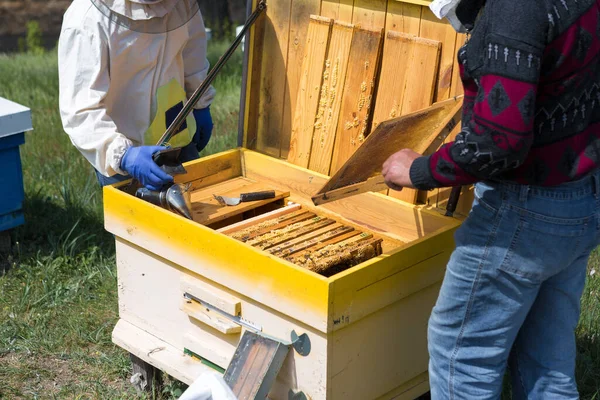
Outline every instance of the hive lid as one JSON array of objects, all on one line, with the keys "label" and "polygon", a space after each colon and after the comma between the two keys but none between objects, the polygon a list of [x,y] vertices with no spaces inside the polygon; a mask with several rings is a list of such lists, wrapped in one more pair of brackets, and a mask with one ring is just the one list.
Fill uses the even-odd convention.
[{"label": "hive lid", "polygon": [[31,115],[31,110],[28,108],[16,103],[0,97],[0,138],[9,136],[31,130],[33,129]]}]

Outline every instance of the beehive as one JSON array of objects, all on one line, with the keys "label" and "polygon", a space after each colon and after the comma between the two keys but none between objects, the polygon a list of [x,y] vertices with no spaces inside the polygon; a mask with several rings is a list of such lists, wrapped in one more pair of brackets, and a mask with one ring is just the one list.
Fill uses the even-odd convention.
[{"label": "beehive", "polygon": [[[427,391],[426,324],[453,247],[452,235],[461,220],[445,217],[435,206],[442,206],[445,192],[403,194],[403,201],[384,193],[367,193],[315,208],[311,201],[333,171],[355,149],[378,121],[418,109],[460,93],[454,54],[462,39],[447,24],[437,21],[427,8],[428,1],[364,0],[319,1],[299,0],[286,1],[272,0],[247,41],[239,148],[186,164],[188,173],[175,181],[191,184],[194,222],[128,195],[117,187],[105,188],[105,227],[116,236],[120,319],[113,333],[114,342],[149,363],[188,383],[211,366],[226,369],[244,330],[253,330],[289,343],[294,334],[306,333],[311,341],[308,356],[291,351],[268,397],[282,400],[299,391],[313,399],[412,399]],[[373,253],[365,260],[321,275],[302,262],[286,256],[284,243],[274,239],[263,225],[260,241],[252,227],[289,213],[312,212],[320,223],[327,219],[374,239]],[[211,200],[213,194],[230,195],[265,189],[277,191],[276,200],[243,204],[235,208],[223,208]],[[382,88],[394,60],[407,71],[422,70],[432,78],[410,75],[390,81],[401,88],[397,96]],[[419,45],[427,55],[434,55],[433,69],[417,68],[427,62],[421,52],[406,49],[406,43]],[[378,47],[364,55],[356,49],[369,49],[374,42]],[[287,238],[300,244],[301,237]],[[244,229],[251,234],[234,235]]]}]

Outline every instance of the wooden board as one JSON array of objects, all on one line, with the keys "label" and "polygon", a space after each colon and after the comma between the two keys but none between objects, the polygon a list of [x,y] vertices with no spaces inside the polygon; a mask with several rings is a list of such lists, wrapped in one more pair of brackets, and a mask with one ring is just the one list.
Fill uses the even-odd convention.
[{"label": "wooden board", "polygon": [[280,130],[283,124],[284,106],[284,99],[287,82],[286,73],[290,25],[291,1],[275,1],[268,4],[266,15],[260,18],[265,18],[264,25],[264,37],[262,43],[263,49],[269,49],[269,56],[263,56],[260,77],[260,94],[258,107],[256,149],[261,152],[277,157],[280,155],[281,134]]},{"label": "wooden board", "polygon": [[[287,76],[287,83],[285,87],[283,119],[280,130],[281,138],[281,149],[280,158],[287,158],[290,146],[291,132],[297,106],[301,76],[304,70],[303,63],[306,53],[306,46],[309,46],[308,37],[309,25],[313,15],[318,15],[321,7],[320,1],[316,0],[293,0],[290,18],[290,28],[288,40],[288,57],[286,74]],[[323,43],[327,43],[326,39]]]},{"label": "wooden board", "polygon": [[353,11],[353,6],[354,0],[323,0],[321,7],[321,15],[336,20],[348,23],[352,21]]},{"label": "wooden board", "polygon": [[327,18],[311,16],[308,32],[304,57],[301,70],[300,84],[297,91],[298,95],[289,145],[288,161],[298,166],[308,167],[312,144],[313,135],[319,102],[320,91],[323,80],[323,71],[325,67],[325,59],[327,54],[332,25],[332,20]]},{"label": "wooden board", "polygon": [[194,221],[204,225],[209,225],[242,213],[265,205],[282,199],[289,196],[289,192],[276,191],[276,197],[272,199],[250,202],[245,202],[235,206],[222,206],[213,196],[214,194],[229,197],[238,197],[242,193],[256,192],[258,191],[271,190],[267,185],[260,183],[256,183],[244,178],[238,178],[221,184],[215,185],[209,187],[192,193],[192,213]]},{"label": "wooden board", "polygon": [[428,7],[423,7],[421,21],[420,37],[435,40],[442,43],[442,50],[438,78],[438,82],[434,99],[436,102],[448,99],[450,95],[455,55],[454,53],[457,34],[450,24],[443,20],[438,19],[431,11]]},{"label": "wooden board", "polygon": [[355,0],[354,2],[353,23],[363,29],[373,30],[377,31],[385,27],[387,0]]},{"label": "wooden board", "polygon": [[453,117],[450,121],[449,116],[461,117],[462,98],[448,100],[437,104],[425,110],[417,112],[398,118],[381,123],[378,128],[365,142],[351,158],[327,183],[318,193],[324,193],[360,182],[366,181],[371,177],[378,175],[386,159],[399,149],[409,148],[420,153],[426,152],[436,140],[442,130],[451,130],[457,125]]},{"label": "wooden board", "polygon": [[[405,115],[426,108],[432,104],[435,90],[436,79],[439,66],[441,45],[441,42],[415,37],[408,68],[408,78],[406,83],[401,115]],[[406,189],[401,191],[389,191],[390,195],[399,199],[413,204],[417,204],[418,190]]]},{"label": "wooden board", "polygon": [[233,392],[237,399],[242,400],[261,400],[266,398],[281,368],[289,350],[289,347],[279,342],[264,337],[252,332],[246,331],[243,335],[241,340],[230,364],[225,373],[224,378],[225,382],[231,387]]},{"label": "wooden board", "polygon": [[361,29],[357,29],[354,34],[350,53],[348,71],[347,71],[342,104],[334,148],[330,173],[337,172],[363,142],[368,135],[371,119],[371,108],[376,82],[382,45],[382,30],[374,31]]},{"label": "wooden board", "polygon": [[419,36],[421,20],[420,19],[422,10],[422,6],[418,5],[405,3],[395,0],[388,0],[386,23],[386,33],[390,31],[402,32],[403,33],[415,36]]},{"label": "wooden board", "polygon": [[383,121],[401,116],[406,84],[410,76],[408,68],[410,63],[412,48],[415,44],[414,37],[403,33],[393,32],[388,32],[385,40],[378,91],[373,114],[373,121],[372,125],[374,129]]},{"label": "wooden board", "polygon": [[323,78],[318,109],[310,158],[309,169],[324,174],[329,173],[342,102],[342,98],[348,66],[348,62],[354,30],[354,26],[349,24],[336,22],[333,27]]}]

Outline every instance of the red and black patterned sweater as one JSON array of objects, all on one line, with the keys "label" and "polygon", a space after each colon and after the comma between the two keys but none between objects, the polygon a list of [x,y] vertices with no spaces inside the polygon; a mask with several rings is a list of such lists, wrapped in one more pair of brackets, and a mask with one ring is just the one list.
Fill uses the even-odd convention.
[{"label": "red and black patterned sweater", "polygon": [[454,142],[446,145],[433,155],[416,159],[410,170],[411,180],[418,189],[426,190],[441,187],[464,185],[486,180],[507,181],[530,185],[551,186],[578,179],[595,170],[600,162],[600,0],[487,0],[467,43],[458,53],[465,92],[462,130]]}]

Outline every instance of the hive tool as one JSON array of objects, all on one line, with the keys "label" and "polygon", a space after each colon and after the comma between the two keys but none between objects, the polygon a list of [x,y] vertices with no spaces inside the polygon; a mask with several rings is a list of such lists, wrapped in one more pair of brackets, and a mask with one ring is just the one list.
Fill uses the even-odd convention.
[{"label": "hive tool", "polygon": [[215,195],[212,196],[223,206],[236,206],[243,202],[248,202],[272,199],[276,197],[275,191],[265,191],[261,192],[245,193],[241,194],[239,198],[233,197],[227,197]]}]

